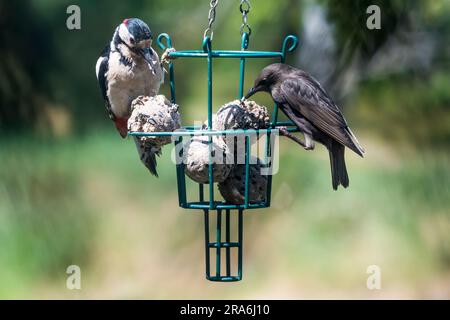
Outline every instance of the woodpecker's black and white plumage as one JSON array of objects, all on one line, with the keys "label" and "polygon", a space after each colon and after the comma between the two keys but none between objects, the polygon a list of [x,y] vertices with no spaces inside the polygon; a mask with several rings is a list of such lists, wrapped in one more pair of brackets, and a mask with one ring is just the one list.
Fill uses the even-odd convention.
[{"label": "woodpecker's black and white plumage", "polygon": [[[164,80],[164,69],[156,51],[151,46],[153,37],[150,29],[146,23],[136,18],[130,18],[123,21],[116,29],[111,41],[103,51],[96,64],[96,74],[109,116],[114,123],[122,138],[127,137],[127,122],[130,115],[131,102],[139,96],[153,96],[158,94],[160,86]],[[156,162],[154,154],[148,155],[142,154],[142,149],[136,141],[140,158],[152,173],[156,175]],[[167,56],[166,52],[163,56]]]},{"label": "woodpecker's black and white plumage", "polygon": [[365,152],[348,126],[344,117],[337,106],[318,82],[312,76],[301,70],[285,64],[276,63],[265,67],[255,81],[254,87],[250,89],[245,98],[248,98],[258,91],[269,92],[274,100],[285,114],[291,119],[305,137],[305,142],[286,133],[307,150],[314,150],[314,141],[318,141],[328,149],[330,157],[333,189],[337,190],[338,184],[348,188],[349,180],[345,164],[344,151],[346,146],[362,157]]}]

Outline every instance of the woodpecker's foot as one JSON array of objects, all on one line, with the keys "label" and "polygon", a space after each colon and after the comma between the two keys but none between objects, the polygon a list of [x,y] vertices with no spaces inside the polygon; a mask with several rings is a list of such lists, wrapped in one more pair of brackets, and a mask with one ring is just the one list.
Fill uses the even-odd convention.
[{"label": "woodpecker's foot", "polygon": [[170,57],[169,53],[177,51],[174,49],[176,48],[167,48],[163,54],[162,53],[161,60],[161,64],[167,63],[166,64],[170,63],[170,60],[176,59],[174,57]]}]

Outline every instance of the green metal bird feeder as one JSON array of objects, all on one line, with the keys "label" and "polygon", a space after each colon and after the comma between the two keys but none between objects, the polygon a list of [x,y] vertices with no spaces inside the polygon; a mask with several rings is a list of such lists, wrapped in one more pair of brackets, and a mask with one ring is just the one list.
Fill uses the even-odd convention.
[{"label": "green metal bird feeder", "polygon": [[[218,131],[212,129],[213,103],[213,60],[228,59],[240,59],[239,82],[237,98],[242,98],[244,93],[244,81],[246,60],[256,58],[273,58],[284,63],[288,53],[294,52],[298,44],[298,38],[292,35],[285,37],[280,51],[248,51],[251,30],[247,23],[247,14],[250,9],[249,1],[241,1],[240,10],[243,17],[243,23],[241,27],[241,50],[212,50],[212,43],[213,33],[211,28],[215,17],[215,10],[219,0],[212,0],[209,18],[209,26],[205,31],[201,50],[194,50],[174,51],[169,53],[170,58],[198,58],[206,60],[207,70],[207,129],[197,126],[186,126],[175,132],[128,132],[132,136],[172,136],[176,147],[183,142],[184,137],[190,138],[194,136],[208,136],[209,151],[209,185],[198,184],[198,198],[194,200],[188,199],[185,172],[185,164],[181,161],[177,161],[176,170],[179,206],[186,209],[198,209],[203,211],[204,217],[205,253],[206,278],[211,281],[218,281],[223,282],[238,281],[242,280],[243,250],[243,230],[244,210],[271,207],[272,174],[267,175],[267,187],[264,201],[249,201],[249,182],[250,160],[252,153],[250,142],[250,135],[264,136],[266,145],[264,166],[270,167],[274,154],[273,141],[271,133],[277,132],[279,126],[288,127],[288,131],[297,131],[291,122],[278,122],[278,107],[275,103],[269,129],[237,130],[226,130]],[[245,136],[245,195],[243,204],[232,204],[215,199],[215,185],[213,180],[212,149],[212,137],[225,135]],[[174,64],[172,59],[168,67],[170,82],[170,91],[172,103],[176,103],[176,96],[174,70]],[[164,50],[172,47],[172,40],[168,34],[164,33],[158,36],[157,41],[158,46]],[[233,212],[237,214],[237,229],[234,234],[235,241],[232,241],[232,225],[231,220]],[[215,270],[211,270],[211,259],[214,258],[215,252]],[[211,234],[210,229],[215,231],[215,235]],[[232,254],[233,249],[238,251]],[[212,218],[215,213],[215,219]]]}]

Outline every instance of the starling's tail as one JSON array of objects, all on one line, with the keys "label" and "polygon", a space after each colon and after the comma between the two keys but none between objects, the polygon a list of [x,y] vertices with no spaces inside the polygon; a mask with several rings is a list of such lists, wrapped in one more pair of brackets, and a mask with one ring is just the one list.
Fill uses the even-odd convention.
[{"label": "starling's tail", "polygon": [[349,185],[349,180],[346,167],[345,160],[345,147],[336,141],[332,141],[330,146],[328,147],[329,151],[330,160],[331,168],[332,180],[333,190],[337,190],[338,186],[341,185],[346,189]]},{"label": "starling's tail", "polygon": [[159,157],[161,149],[159,149],[147,142],[147,143],[140,141],[139,137],[134,137],[134,138],[139,156],[142,163],[147,167],[151,174],[152,174],[158,178],[158,174],[156,169],[157,165],[156,156],[158,155]]}]

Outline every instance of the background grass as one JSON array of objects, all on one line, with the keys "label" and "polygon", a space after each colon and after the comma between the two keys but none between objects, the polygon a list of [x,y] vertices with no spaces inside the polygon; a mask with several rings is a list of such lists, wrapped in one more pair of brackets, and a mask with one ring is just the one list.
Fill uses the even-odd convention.
[{"label": "background grass", "polygon": [[[450,255],[449,214],[449,154],[393,149],[362,135],[369,156],[363,160],[352,154],[347,155],[351,186],[348,190],[331,191],[327,154],[320,148],[315,152],[304,152],[285,140],[281,145],[281,169],[274,179],[273,207],[267,210],[249,211],[245,214],[244,281],[236,284],[211,283],[204,280],[203,221],[201,212],[178,209],[175,185],[175,171],[170,159],[170,145],[159,162],[160,178],[151,177],[137,159],[132,141],[120,141],[111,129],[82,137],[49,141],[26,137],[0,141],[8,152],[1,151],[0,187],[1,249],[0,256],[0,296],[4,298],[228,298],[285,298],[370,297],[431,298],[448,296]],[[69,264],[78,264],[82,271],[82,290],[74,292],[65,289],[66,269]],[[383,290],[375,292],[366,289],[366,267],[373,264],[381,266]]]}]

